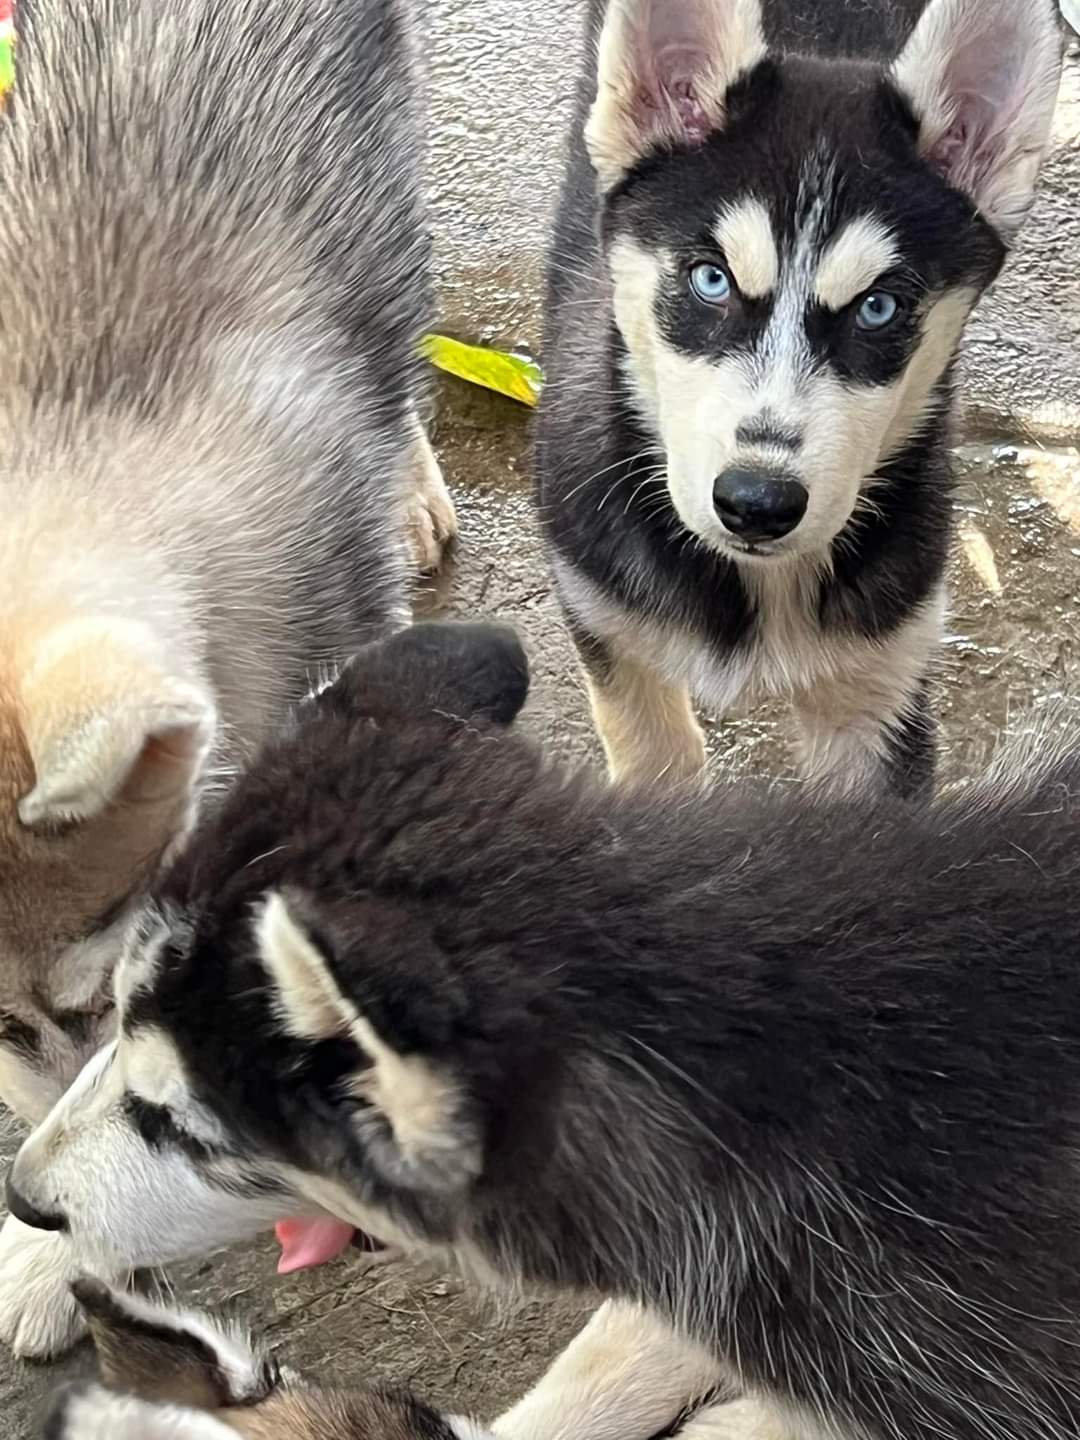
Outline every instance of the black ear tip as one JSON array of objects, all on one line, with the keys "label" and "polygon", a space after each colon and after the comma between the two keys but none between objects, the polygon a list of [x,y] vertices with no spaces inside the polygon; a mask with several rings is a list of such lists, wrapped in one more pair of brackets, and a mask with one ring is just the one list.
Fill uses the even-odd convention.
[{"label": "black ear tip", "polygon": [[525,650],[517,631],[509,625],[483,622],[462,624],[463,638],[474,660],[478,685],[475,695],[476,709],[500,724],[507,725],[514,720],[527,699],[530,683],[529,665]]},{"label": "black ear tip", "polygon": [[506,687],[503,693],[502,704],[493,717],[501,724],[511,724],[527,700],[531,681],[530,671],[526,652],[518,634],[509,627],[501,627],[503,637]]},{"label": "black ear tip", "polygon": [[80,1276],[70,1283],[70,1291],[77,1303],[90,1315],[102,1316],[113,1313],[116,1307],[111,1290],[101,1281],[89,1276]]},{"label": "black ear tip", "polygon": [[466,715],[482,715],[504,726],[511,723],[526,701],[530,680],[527,656],[517,632],[506,624],[482,622],[421,622],[397,634],[392,643],[427,675],[432,699],[437,703],[444,695],[446,706]]}]

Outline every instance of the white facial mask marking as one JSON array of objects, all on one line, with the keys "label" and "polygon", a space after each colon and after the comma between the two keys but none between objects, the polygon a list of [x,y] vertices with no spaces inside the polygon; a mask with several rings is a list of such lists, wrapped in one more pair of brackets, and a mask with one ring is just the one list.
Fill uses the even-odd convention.
[{"label": "white facial mask marking", "polygon": [[821,256],[814,284],[814,298],[832,311],[839,312],[875,284],[877,280],[899,264],[901,257],[894,238],[889,229],[873,216],[862,216],[844,226],[828,244]]},{"label": "white facial mask marking", "polygon": [[[127,1051],[134,1051],[134,1069],[150,1093],[142,1097],[154,1105],[168,1100],[179,1106],[184,1097],[184,1077],[167,1038],[146,1032],[132,1041],[128,1037],[98,1053],[19,1151],[12,1176],[17,1189],[40,1211],[63,1214],[68,1224],[67,1244],[92,1267],[114,1265],[117,1269],[158,1264],[207,1253],[226,1244],[247,1239],[272,1226],[288,1203],[282,1196],[246,1197],[222,1189],[201,1172],[197,1161],[174,1145],[151,1146],[140,1136],[127,1106]],[[230,1161],[213,1162],[218,1170],[227,1171]]]},{"label": "white facial mask marking", "polygon": [[[824,284],[835,300],[841,286],[868,273],[872,262],[897,260],[891,236],[869,216],[850,223],[819,261],[827,208],[822,196],[830,182],[821,176],[821,190],[806,203],[806,222],[783,266],[769,323],[756,350],[715,361],[679,353],[663,338],[655,314],[660,286],[674,282],[677,262],[669,251],[648,248],[626,235],[615,239],[610,255],[616,320],[630,355],[624,371],[643,422],[663,441],[668,460],[667,483],[673,504],[684,525],[711,547],[732,555],[740,565],[774,565],[776,559],[748,557],[730,546],[732,538],[719,519],[713,501],[713,481],[727,467],[739,461],[794,471],[810,493],[803,521],[773,549],[776,556],[822,556],[850,519],[875,469],[925,423],[932,389],[947,365],[976,295],[971,291],[951,292],[939,299],[924,318],[924,335],[906,369],[891,384],[859,386],[844,382],[828,369],[815,369],[804,319],[816,288]],[[767,444],[742,444],[735,432],[766,411],[781,426],[800,433],[803,444],[797,455]],[[857,256],[859,237],[867,242],[868,254]]]},{"label": "white facial mask marking", "polygon": [[739,201],[721,210],[714,227],[715,236],[737,286],[745,297],[759,300],[775,290],[779,276],[780,262],[769,211],[760,200],[750,197]]}]

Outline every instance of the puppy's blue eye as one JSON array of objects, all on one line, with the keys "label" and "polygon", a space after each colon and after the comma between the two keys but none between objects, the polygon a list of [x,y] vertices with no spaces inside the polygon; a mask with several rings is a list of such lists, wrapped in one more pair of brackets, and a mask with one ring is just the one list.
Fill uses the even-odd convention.
[{"label": "puppy's blue eye", "polygon": [[860,305],[856,318],[857,325],[864,330],[880,330],[892,323],[899,313],[900,306],[895,296],[886,291],[874,291],[867,295]]},{"label": "puppy's blue eye", "polygon": [[713,306],[725,304],[731,296],[731,282],[726,272],[720,266],[710,263],[701,263],[694,266],[690,273],[689,280],[692,291],[702,302]]}]

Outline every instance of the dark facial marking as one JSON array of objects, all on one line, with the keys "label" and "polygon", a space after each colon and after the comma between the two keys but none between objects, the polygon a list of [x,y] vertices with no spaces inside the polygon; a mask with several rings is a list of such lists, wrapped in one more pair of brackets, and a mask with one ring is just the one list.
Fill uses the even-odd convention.
[{"label": "dark facial marking", "polygon": [[9,1012],[0,1012],[0,1043],[13,1051],[25,1060],[32,1062],[40,1057],[41,1049],[40,1038],[37,1031],[32,1025]]},{"label": "dark facial marking", "polygon": [[89,1319],[103,1376],[107,1382],[121,1385],[145,1399],[214,1409],[239,1403],[254,1404],[276,1389],[280,1379],[277,1363],[269,1355],[263,1359],[252,1391],[237,1398],[212,1346],[196,1334],[134,1314],[117,1304],[106,1288],[93,1281],[79,1280],[71,1289]]},{"label": "dark facial marking", "polygon": [[676,258],[675,272],[661,282],[656,316],[666,342],[683,354],[715,360],[739,356],[753,364],[775,308],[773,296],[751,302],[734,287],[725,305],[704,305],[693,293],[687,277],[696,263],[726,264],[712,231],[722,209],[752,198],[767,208],[781,259],[781,287],[790,282],[790,259],[805,236],[811,237],[814,261],[850,221],[872,215],[894,236],[902,260],[898,274],[877,277],[871,289],[894,293],[904,309],[898,319],[878,331],[858,328],[855,317],[868,291],[838,314],[826,312],[809,298],[803,324],[807,369],[829,368],[842,379],[862,385],[887,385],[903,370],[919,341],[927,299],[959,287],[984,288],[997,272],[1004,252],[1000,241],[965,197],[945,184],[919,157],[911,116],[877,65],[851,62],[840,70],[795,57],[763,63],[729,91],[725,129],[698,147],[646,158],[611,195],[602,221],[605,244],[627,233],[648,250],[664,250]]},{"label": "dark facial marking", "polygon": [[785,427],[766,410],[751,420],[742,424],[736,429],[735,438],[742,445],[759,445],[798,451],[802,445],[802,438],[797,430]]},{"label": "dark facial marking", "polygon": [[196,1159],[210,1159],[214,1153],[211,1147],[193,1137],[180,1127],[167,1107],[148,1101],[132,1092],[126,1092],[123,1105],[127,1116],[145,1144],[152,1150],[179,1149]]}]

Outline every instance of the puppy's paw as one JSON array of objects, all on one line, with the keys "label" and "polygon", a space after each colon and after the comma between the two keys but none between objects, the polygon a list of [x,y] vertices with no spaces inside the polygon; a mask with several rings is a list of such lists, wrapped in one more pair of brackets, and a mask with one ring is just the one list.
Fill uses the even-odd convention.
[{"label": "puppy's paw", "polygon": [[73,1346],[87,1330],[83,1315],[69,1288],[78,1275],[69,1246],[61,1234],[33,1230],[12,1217],[7,1218],[0,1233],[0,1340],[23,1358],[44,1359],[59,1355]]},{"label": "puppy's paw", "polygon": [[405,522],[407,539],[417,576],[431,576],[440,570],[457,537],[458,527],[455,508],[438,462],[425,435],[420,431],[413,447],[413,486],[406,503]]},{"label": "puppy's paw", "polygon": [[235,1432],[205,1413],[177,1406],[151,1403],[114,1393],[99,1385],[81,1383],[63,1389],[52,1404],[45,1425],[44,1440],[235,1440]]},{"label": "puppy's paw", "polygon": [[[789,1422],[765,1402],[749,1396],[709,1406],[698,1412],[676,1432],[677,1440],[811,1440],[811,1436],[819,1432],[805,1429],[795,1421]],[[821,1431],[821,1440],[825,1440],[825,1432]]]}]

